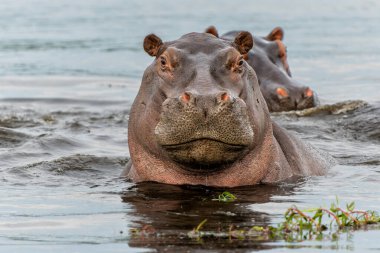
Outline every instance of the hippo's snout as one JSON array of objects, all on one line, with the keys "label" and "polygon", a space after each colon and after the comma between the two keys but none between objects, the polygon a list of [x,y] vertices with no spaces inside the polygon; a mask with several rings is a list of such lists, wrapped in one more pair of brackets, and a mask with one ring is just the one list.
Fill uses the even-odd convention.
[{"label": "hippo's snout", "polygon": [[[211,101],[214,100],[215,104],[218,105],[227,103],[232,101],[231,96],[227,93],[229,92],[222,91],[214,95],[210,95],[206,98],[203,100],[207,100]],[[196,105],[195,104],[197,100],[197,96],[195,95],[191,92],[185,92],[180,96],[180,100],[184,103],[186,104],[190,103],[194,105]]]},{"label": "hippo's snout", "polygon": [[314,107],[318,105],[318,101],[312,89],[308,87],[303,86],[303,87],[294,86],[290,91],[282,86],[275,88],[272,92],[272,97],[267,99],[268,105],[270,111],[275,112],[295,110],[302,110]]},{"label": "hippo's snout", "polygon": [[244,154],[247,149],[252,145],[254,135],[248,115],[246,103],[241,99],[233,97],[226,91],[222,91],[211,94],[201,94],[188,91],[186,91],[176,98],[169,98],[165,100],[163,104],[159,122],[155,129],[155,134],[158,142],[164,149],[172,159],[180,163],[189,164],[196,166],[206,165],[209,166],[233,162]]},{"label": "hippo's snout", "polygon": [[223,108],[231,106],[235,101],[235,100],[228,92],[224,91],[219,92],[214,94],[203,95],[199,94],[195,94],[189,91],[187,91],[179,96],[179,101],[183,104],[184,108],[197,108],[198,110],[203,112],[204,118],[205,120],[209,120],[208,119],[209,114],[211,117],[221,111]]},{"label": "hippo's snout", "polygon": [[296,108],[297,110],[301,110],[314,107],[318,105],[318,101],[312,89],[308,87],[305,87],[302,92],[302,94],[298,97],[300,97],[296,102]]}]

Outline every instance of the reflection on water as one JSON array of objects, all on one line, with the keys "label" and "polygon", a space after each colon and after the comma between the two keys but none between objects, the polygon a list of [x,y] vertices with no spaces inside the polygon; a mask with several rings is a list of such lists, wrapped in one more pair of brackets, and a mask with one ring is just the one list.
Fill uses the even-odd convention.
[{"label": "reflection on water", "polygon": [[[189,251],[209,249],[218,250],[235,248],[238,252],[246,252],[246,250],[270,249],[275,250],[282,247],[297,248],[307,251],[308,248],[329,250],[342,249],[352,250],[354,246],[354,234],[350,231],[336,234],[326,233],[323,241],[313,241],[302,244],[296,241],[292,242],[285,242],[261,235],[245,237],[227,237],[220,235],[229,231],[249,230],[253,226],[261,226],[272,225],[283,220],[276,209],[281,205],[283,211],[292,204],[302,206],[304,202],[309,202],[295,196],[308,189],[305,180],[287,182],[277,185],[265,185],[233,188],[233,192],[237,196],[237,200],[229,203],[213,201],[224,189],[201,187],[203,186],[173,186],[154,183],[141,183],[124,190],[121,196],[123,201],[131,205],[131,210],[126,214],[129,219],[134,220],[128,242],[129,246],[153,248],[160,252],[173,251]],[[202,238],[195,238],[188,235],[201,221],[207,219],[201,230],[212,235]],[[375,232],[380,228],[377,224],[366,228]],[[314,202],[319,193],[314,194],[309,192],[304,194],[311,196]],[[335,236],[338,240],[330,240]]]},{"label": "reflection on water", "polygon": [[[204,242],[203,244],[196,240],[189,238],[187,234],[197,226],[202,220],[207,219],[207,223],[204,227],[209,231],[228,231],[230,225],[234,225],[241,229],[252,227],[254,225],[258,225],[262,226],[270,224],[270,215],[264,212],[256,211],[249,208],[252,203],[258,204],[269,202],[272,196],[280,196],[284,198],[292,194],[297,183],[292,183],[275,186],[268,185],[264,186],[242,187],[233,189],[234,194],[237,196],[238,200],[232,203],[227,203],[214,201],[223,190],[215,188],[210,188],[198,186],[173,186],[154,183],[141,183],[125,190],[122,195],[123,202],[131,204],[133,211],[129,212],[127,216],[139,218],[134,225],[138,228],[145,228],[148,224],[153,236],[145,236],[140,234],[133,236],[129,242],[129,246],[140,247],[145,247],[147,244],[155,248],[162,250],[174,247],[181,247],[188,250],[196,246],[196,248],[201,248],[205,247],[214,249],[225,248],[229,241],[225,239],[212,239]],[[254,248],[258,241],[247,241],[238,246],[245,248]]]},{"label": "reflection on water", "polygon": [[[379,230],[371,229],[341,235],[339,241],[320,241],[289,243],[283,241],[247,240],[239,241],[213,240],[204,242],[188,239],[185,235],[204,219],[208,219],[204,229],[209,230],[225,229],[231,226],[247,228],[253,225],[275,224],[280,221],[283,213],[290,205],[295,204],[301,208],[327,206],[338,196],[342,202],[355,201],[358,209],[380,210],[380,156],[379,53],[380,38],[378,32],[380,5],[375,1],[300,1],[235,2],[173,1],[157,2],[112,0],[103,2],[92,0],[71,2],[63,1],[30,0],[10,1],[6,0],[0,6],[0,111],[0,252],[143,252],[154,249],[176,252],[180,250],[234,249],[241,252],[264,249],[275,251],[286,248],[293,248],[305,252],[335,250],[380,251],[376,241],[380,234]],[[129,157],[127,145],[127,129],[129,109],[138,88],[143,69],[153,60],[142,51],[141,42],[146,34],[154,31],[165,40],[171,40],[191,31],[202,31],[211,24],[216,25],[221,33],[234,29],[247,29],[258,35],[265,35],[274,27],[280,25],[284,28],[290,63],[294,77],[318,92],[322,103],[333,105],[318,108],[311,112],[273,114],[274,120],[307,141],[332,155],[339,163],[327,175],[278,185],[244,187],[229,190],[239,198],[233,203],[220,203],[211,200],[224,189],[162,185],[154,183],[132,184],[118,178]],[[144,228],[155,231],[153,236],[137,237],[130,234],[130,228]],[[336,104],[349,99],[361,99],[364,103],[347,102]]]}]

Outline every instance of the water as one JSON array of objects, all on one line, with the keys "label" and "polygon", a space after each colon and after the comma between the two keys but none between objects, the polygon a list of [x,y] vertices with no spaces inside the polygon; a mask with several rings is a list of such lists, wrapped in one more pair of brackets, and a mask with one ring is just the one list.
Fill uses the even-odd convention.
[{"label": "water", "polygon": [[[202,243],[186,237],[186,233],[207,217],[206,230],[224,229],[232,224],[245,228],[254,225],[274,224],[280,220],[284,211],[293,204],[302,207],[328,206],[338,195],[341,202],[355,201],[358,209],[371,209],[380,211],[380,127],[380,73],[380,35],[380,4],[376,1],[274,1],[208,1],[170,1],[160,2],[111,0],[103,2],[86,0],[77,2],[34,0],[0,2],[0,248],[0,252],[127,252],[165,250],[174,252],[195,250],[201,251],[234,249],[239,252],[258,250],[277,251],[292,247],[302,252],[335,251],[380,251],[376,241],[380,234],[376,228],[341,234],[339,241],[308,241],[293,243],[278,241],[245,240],[241,241],[213,240]],[[142,40],[146,34],[154,32],[164,40],[172,40],[190,31],[200,31],[212,24],[218,27],[220,33],[234,29],[246,29],[258,35],[265,35],[274,27],[280,25],[284,28],[289,62],[294,77],[317,91],[323,104],[331,104],[352,99],[361,99],[367,104],[339,114],[330,114],[329,109],[304,117],[291,114],[272,115],[275,120],[302,138],[334,156],[338,163],[326,176],[311,178],[279,185],[246,187],[231,190],[239,200],[228,204],[211,201],[221,190],[216,189],[168,186],[153,184],[134,185],[118,178],[129,157],[127,145],[127,125],[129,109],[138,88],[143,71],[152,60],[142,49]],[[128,231],[132,228],[145,228],[152,232],[152,226],[156,232],[145,236],[134,236]],[[343,103],[343,109],[353,104]]]}]

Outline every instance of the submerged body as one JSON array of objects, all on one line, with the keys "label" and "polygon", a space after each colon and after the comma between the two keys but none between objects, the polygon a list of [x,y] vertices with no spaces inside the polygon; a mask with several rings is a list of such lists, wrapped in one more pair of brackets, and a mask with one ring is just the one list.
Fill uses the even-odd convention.
[{"label": "submerged body", "polygon": [[156,35],[148,35],[144,41],[144,50],[156,59],[145,71],[140,89],[131,109],[128,127],[128,139],[131,160],[122,175],[136,182],[151,181],[172,184],[186,184],[230,187],[263,183],[274,183],[295,176],[324,175],[329,164],[312,149],[303,144],[299,139],[291,135],[271,120],[267,105],[262,95],[255,72],[243,58],[253,46],[253,38],[249,32],[239,32],[232,42],[204,33],[189,33],[177,40],[164,43]]},{"label": "submerged body", "polygon": [[[268,107],[271,112],[275,112],[295,110],[301,110],[317,106],[319,102],[314,91],[310,88],[301,84],[292,77],[289,65],[287,59],[286,47],[282,41],[284,37],[284,32],[280,27],[276,27],[265,37],[254,36],[255,45],[245,56],[246,62],[253,68],[257,75],[262,93],[267,103]],[[232,41],[239,31],[231,31],[222,35],[221,38],[227,40]],[[206,32],[218,37],[218,33],[215,27],[209,27]]]}]

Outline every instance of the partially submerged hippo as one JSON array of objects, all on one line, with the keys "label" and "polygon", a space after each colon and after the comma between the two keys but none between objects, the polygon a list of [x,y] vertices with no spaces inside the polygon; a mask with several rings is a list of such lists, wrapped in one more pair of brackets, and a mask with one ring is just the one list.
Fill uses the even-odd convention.
[{"label": "partially submerged hippo", "polygon": [[[318,102],[317,96],[312,89],[301,84],[291,77],[291,73],[287,59],[286,47],[282,41],[284,37],[284,33],[282,28],[276,27],[266,37],[254,37],[255,45],[249,53],[245,55],[245,59],[248,63],[255,71],[257,75],[262,93],[267,103],[269,110],[273,112],[296,110],[300,110],[317,106]],[[240,31],[231,31],[221,36],[220,38],[232,41]],[[218,33],[215,27],[212,26],[206,29],[206,32],[218,37]]]},{"label": "partially submerged hippo", "polygon": [[131,109],[128,128],[128,141],[131,159],[122,175],[135,182],[150,181],[172,184],[186,184],[230,187],[263,183],[274,183],[295,176],[322,175],[326,172],[327,164],[315,151],[272,121],[265,101],[260,90],[256,74],[242,57],[253,47],[253,38],[249,32],[239,32],[232,42],[220,39],[208,33],[189,33],[176,40],[163,43],[160,38],[152,34],[147,36],[144,41],[144,48],[147,53],[155,58],[152,64],[145,70],[140,89]]}]

